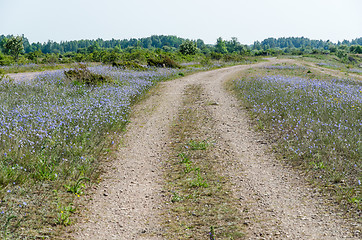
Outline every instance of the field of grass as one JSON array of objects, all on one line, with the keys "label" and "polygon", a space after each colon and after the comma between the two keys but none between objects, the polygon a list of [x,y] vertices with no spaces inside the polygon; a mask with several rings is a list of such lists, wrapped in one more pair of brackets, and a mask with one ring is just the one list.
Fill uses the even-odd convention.
[{"label": "field of grass", "polygon": [[277,143],[276,150],[288,163],[299,167],[308,173],[313,182],[324,189],[343,205],[358,212],[362,207],[362,82],[350,79],[335,79],[311,72],[308,68],[283,64],[250,71],[233,82],[234,89],[256,122],[256,128],[269,132]]},{"label": "field of grass", "polygon": [[71,215],[76,209],[75,198],[81,197],[85,185],[97,179],[101,170],[99,161],[106,161],[105,157],[110,150],[117,142],[117,137],[124,128],[132,105],[142,94],[159,81],[178,76],[178,71],[169,69],[150,69],[146,71],[128,71],[106,66],[89,67],[91,72],[110,77],[114,83],[95,86],[89,86],[69,81],[62,70],[51,72],[45,72],[33,81],[15,83],[4,78],[0,83],[0,159],[0,234],[3,239],[31,238],[47,238],[62,227],[71,223]]},{"label": "field of grass", "polygon": [[362,74],[362,59],[361,55],[360,55],[354,54],[356,55],[351,55],[353,61],[344,62],[336,56],[334,55],[307,55],[300,57],[297,58],[299,59],[307,61],[305,62],[310,62],[315,64],[320,67],[336,70],[346,73],[351,73],[355,74],[360,75]]}]

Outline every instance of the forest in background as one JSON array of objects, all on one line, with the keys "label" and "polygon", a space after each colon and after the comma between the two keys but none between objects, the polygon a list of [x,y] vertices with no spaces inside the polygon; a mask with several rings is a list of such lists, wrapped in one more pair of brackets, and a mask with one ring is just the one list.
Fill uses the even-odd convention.
[{"label": "forest in background", "polygon": [[[23,36],[24,53],[28,53],[41,50],[44,53],[62,53],[83,51],[93,46],[99,46],[100,48],[109,49],[118,48],[125,49],[131,47],[138,47],[150,49],[155,48],[162,48],[169,51],[178,49],[179,47],[186,39],[175,36],[155,35],[150,37],[135,39],[135,38],[119,40],[121,39],[104,40],[100,38],[93,40],[84,40],[62,41],[58,43],[50,40],[43,43],[30,43],[26,37]],[[343,46],[362,45],[362,37],[350,41],[346,40],[336,43],[329,41],[317,40],[313,40],[303,37],[284,37],[280,38],[268,38],[261,41],[256,41],[251,45],[241,44],[235,37],[230,40],[223,40],[227,48],[228,52],[232,52],[240,50],[240,45],[251,50],[265,50],[273,48],[286,49],[298,48],[315,49],[322,49],[327,50],[334,47]],[[212,48],[216,46],[210,44],[205,44],[203,40],[198,39],[194,41],[199,49]],[[0,50],[4,43],[3,39],[8,39],[14,36],[12,35],[0,35]],[[220,37],[217,41],[220,41]]]},{"label": "forest in background", "polygon": [[[225,40],[220,37],[216,40],[216,44],[205,44],[202,39],[192,40],[186,39],[175,36],[155,35],[150,37],[135,39],[136,38],[119,40],[119,39],[104,40],[100,38],[95,40],[79,40],[55,42],[50,40],[43,43],[30,43],[26,36],[0,35],[0,65],[4,66],[8,65],[34,63],[59,63],[88,62],[114,62],[126,60],[141,63],[146,63],[149,58],[162,54],[166,55],[173,60],[179,62],[188,62],[198,60],[205,58],[206,62],[209,60],[239,61],[243,56],[275,56],[280,55],[327,54],[333,54],[346,63],[352,63],[357,62],[351,54],[362,54],[362,37],[350,41],[346,40],[336,43],[330,41],[316,40],[312,40],[304,37],[268,38],[260,42],[256,41],[251,45],[241,44],[235,36],[229,40]],[[9,45],[9,40],[13,40],[18,39],[17,48],[15,43]]]}]

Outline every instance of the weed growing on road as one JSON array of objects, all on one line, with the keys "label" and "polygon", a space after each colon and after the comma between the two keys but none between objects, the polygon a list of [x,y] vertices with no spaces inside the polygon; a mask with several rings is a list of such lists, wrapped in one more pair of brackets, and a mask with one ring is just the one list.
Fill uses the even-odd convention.
[{"label": "weed growing on road", "polygon": [[10,224],[13,219],[16,220],[17,216],[15,215],[13,215],[12,211],[6,214],[3,210],[1,213],[1,217],[0,217],[2,225],[1,227],[3,232],[2,236],[4,240],[8,239],[9,234],[8,229],[8,228]]},{"label": "weed growing on road", "polygon": [[191,149],[192,150],[206,150],[209,144],[205,140],[201,141],[190,140],[188,144],[188,145]]}]

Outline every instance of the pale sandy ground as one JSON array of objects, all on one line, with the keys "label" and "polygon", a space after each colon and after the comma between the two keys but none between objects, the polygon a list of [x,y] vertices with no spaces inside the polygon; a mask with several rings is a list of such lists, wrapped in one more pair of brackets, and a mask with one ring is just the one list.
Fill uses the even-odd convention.
[{"label": "pale sandy ground", "polygon": [[13,73],[7,74],[5,75],[16,81],[25,81],[32,80],[38,76],[39,75],[43,73],[41,72],[26,72],[22,73]]}]

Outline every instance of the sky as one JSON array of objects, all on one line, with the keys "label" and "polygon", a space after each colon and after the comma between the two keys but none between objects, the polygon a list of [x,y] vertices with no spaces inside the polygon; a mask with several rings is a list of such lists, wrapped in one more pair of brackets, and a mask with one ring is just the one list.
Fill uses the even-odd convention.
[{"label": "sky", "polygon": [[210,44],[216,43],[216,39],[220,37],[226,40],[236,37],[243,44],[251,44],[257,40],[261,41],[269,37],[306,37],[311,39],[336,41],[351,40],[362,36],[362,0],[180,0],[176,1],[168,0],[0,0],[0,35],[24,35],[31,42],[60,41],[101,38],[105,40],[113,39],[124,39],[148,37],[152,35],[175,35],[179,37],[196,40],[201,39]]}]

